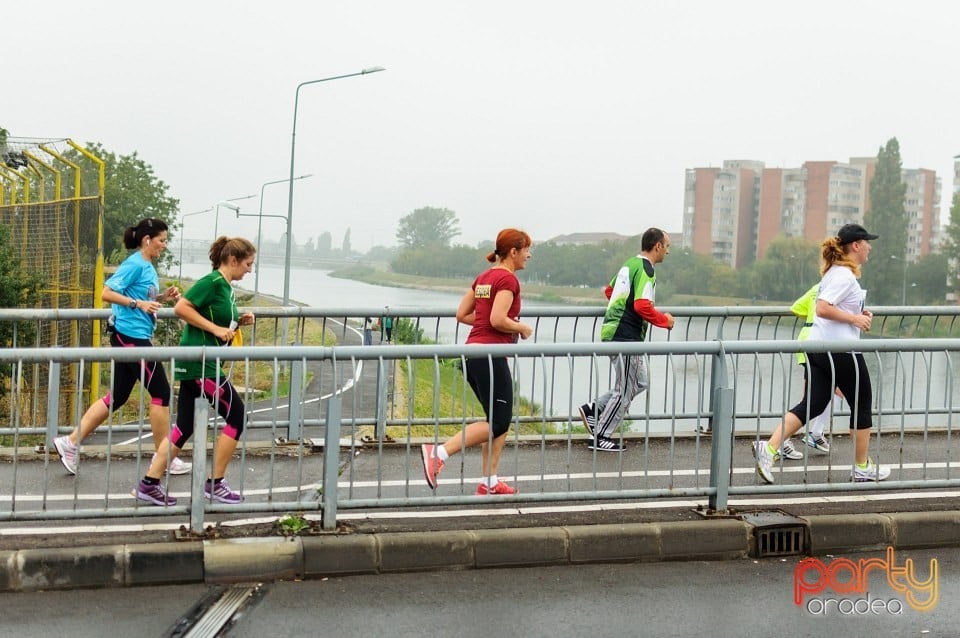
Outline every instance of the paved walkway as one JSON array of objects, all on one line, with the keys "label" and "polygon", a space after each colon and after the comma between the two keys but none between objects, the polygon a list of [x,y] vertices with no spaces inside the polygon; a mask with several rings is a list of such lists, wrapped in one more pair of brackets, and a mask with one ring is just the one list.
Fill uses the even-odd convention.
[{"label": "paved walkway", "polygon": [[[362,448],[357,456],[342,447],[341,458],[349,461],[340,479],[340,498],[410,497],[423,499],[420,507],[368,510],[340,509],[338,533],[319,534],[316,489],[322,470],[321,454],[251,453],[232,464],[229,479],[243,490],[248,504],[293,501],[300,494],[315,531],[293,539],[278,537],[273,524],[281,513],[210,514],[206,540],[175,533],[187,520],[186,515],[164,516],[161,508],[142,506],[142,516],[122,519],[5,522],[0,530],[0,591],[175,582],[224,582],[412,570],[650,560],[746,558],[757,554],[757,529],[749,521],[701,515],[707,498],[598,500],[534,503],[473,501],[478,454],[466,455],[462,472],[457,461],[448,465],[436,494],[423,484],[416,445],[397,444]],[[865,493],[840,492],[732,497],[730,505],[738,510],[782,511],[802,529],[803,551],[817,555],[896,547],[934,547],[955,545],[960,537],[960,490],[913,490]],[[501,473],[528,495],[552,491],[704,485],[707,480],[704,439],[633,441],[625,454],[593,454],[581,439],[512,445],[505,452]],[[28,461],[0,464],[0,485],[17,490],[16,503],[0,494],[0,507],[27,510],[137,506],[129,491],[147,459],[122,455],[110,458],[84,457],[78,477],[67,475],[56,459]],[[902,451],[897,437],[883,442],[883,457],[898,461],[894,477],[935,479],[950,475],[946,461],[924,453],[922,436],[908,438]],[[807,459],[811,480],[820,482],[828,475],[844,486],[849,470],[841,464],[850,443],[835,439],[832,467],[825,456]],[[747,441],[739,441],[734,453],[734,485],[756,485]],[[780,479],[787,484],[803,484],[803,465],[795,462],[785,467]],[[186,476],[170,478],[172,493],[186,498],[192,478]],[[430,505],[431,498],[461,494],[469,504]],[[945,450],[945,443],[935,436],[926,438],[930,450]]]},{"label": "paved walkway", "polygon": [[[397,511],[341,509],[337,534],[312,533],[292,539],[278,537],[273,525],[278,513],[208,514],[211,527],[205,540],[174,533],[186,516],[162,516],[162,509],[144,505],[134,518],[67,521],[7,521],[0,529],[0,590],[68,588],[77,586],[308,578],[335,574],[520,565],[570,564],[614,561],[745,558],[757,554],[756,526],[743,520],[702,516],[706,498],[521,503],[472,500],[479,462],[475,452],[447,466],[437,493],[424,486],[416,442],[340,448],[344,469],[339,482],[341,500],[384,497],[424,499],[422,505]],[[956,544],[960,534],[960,490],[901,490],[876,492],[776,495],[730,498],[732,508],[778,510],[791,514],[803,529],[803,551],[819,554],[899,547],[932,547]],[[626,454],[592,453],[581,438],[557,438],[510,444],[500,471],[525,494],[613,489],[678,488],[708,484],[710,438],[631,439]],[[55,456],[0,462],[0,512],[137,506],[128,491],[145,469],[150,450],[138,457],[135,446],[107,457],[90,444],[77,477],[66,475]],[[322,455],[271,444],[276,432],[255,430],[245,443],[248,453],[231,466],[229,478],[251,504],[304,500],[304,511],[316,522],[316,491],[322,472]],[[885,437],[880,461],[898,466],[893,477],[926,480],[955,475],[945,435]],[[829,457],[810,454],[805,465],[813,482],[829,479],[845,486],[848,474],[849,441],[839,436]],[[344,400],[344,416],[351,419],[354,405],[365,411],[376,395],[376,374],[367,367],[350,390],[364,400]],[[733,485],[756,485],[748,441],[740,440],[735,447]],[[332,385],[319,368],[307,389],[307,400],[317,402]],[[786,484],[804,484],[803,462],[786,463],[780,479]],[[170,488],[176,496],[188,496],[191,478],[171,477]],[[464,495],[471,504],[430,504],[431,497]]]}]

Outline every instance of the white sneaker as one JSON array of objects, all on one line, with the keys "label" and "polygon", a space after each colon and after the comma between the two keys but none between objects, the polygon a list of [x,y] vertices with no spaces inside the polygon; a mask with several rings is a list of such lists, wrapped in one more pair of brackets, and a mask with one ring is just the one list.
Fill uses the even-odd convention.
[{"label": "white sneaker", "polygon": [[69,436],[65,435],[54,438],[54,445],[62,463],[66,470],[71,474],[77,475],[78,451],[78,447],[70,443]]},{"label": "white sneaker", "polygon": [[861,468],[855,465],[851,473],[851,480],[856,482],[879,481],[885,480],[890,476],[891,472],[890,468],[876,465],[872,458],[868,458],[867,464],[867,468]]},{"label": "white sneaker", "polygon": [[170,463],[169,474],[174,475],[181,475],[190,473],[192,469],[192,463],[183,461],[178,456]]},{"label": "white sneaker", "polygon": [[830,448],[829,442],[821,435],[814,435],[807,432],[802,439],[805,444],[810,447],[829,454]]},{"label": "white sneaker", "polygon": [[800,460],[804,458],[804,454],[793,445],[793,444],[790,438],[784,440],[782,444],[778,455],[775,455],[775,461],[777,456],[782,455],[785,459],[792,460]]},{"label": "white sneaker", "polygon": [[[183,461],[178,457],[172,460],[169,465],[169,475],[179,475],[188,474],[192,469],[192,463]],[[152,457],[155,458],[156,454]]]},{"label": "white sneaker", "polygon": [[767,441],[762,440],[753,443],[752,447],[754,456],[756,460],[756,465],[757,473],[763,481],[769,484],[774,484],[774,478],[772,472],[774,457],[768,450]]}]

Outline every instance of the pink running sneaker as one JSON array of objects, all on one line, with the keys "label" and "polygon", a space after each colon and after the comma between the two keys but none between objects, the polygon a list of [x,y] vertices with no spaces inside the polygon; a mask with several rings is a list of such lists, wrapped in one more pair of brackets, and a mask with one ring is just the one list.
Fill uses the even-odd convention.
[{"label": "pink running sneaker", "polygon": [[429,487],[435,490],[437,487],[437,478],[444,466],[444,462],[439,459],[436,455],[436,446],[432,444],[423,444],[421,447],[421,457],[423,465],[425,479]]},{"label": "pink running sneaker", "polygon": [[481,483],[477,488],[476,495],[508,495],[517,493],[517,490],[500,479],[497,484],[492,488],[488,487],[485,483]]}]

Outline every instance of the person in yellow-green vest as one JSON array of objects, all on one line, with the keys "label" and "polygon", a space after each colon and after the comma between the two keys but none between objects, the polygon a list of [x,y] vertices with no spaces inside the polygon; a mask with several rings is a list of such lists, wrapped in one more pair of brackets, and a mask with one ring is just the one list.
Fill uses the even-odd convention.
[{"label": "person in yellow-green vest", "polygon": [[[825,453],[829,453],[830,445],[823,435],[826,425],[829,421],[833,409],[842,403],[842,395],[837,389],[832,406],[827,407],[823,412],[810,420],[808,426],[808,432],[802,436],[803,443],[812,448]],[[820,286],[819,282],[814,285],[803,295],[795,301],[791,307],[791,312],[798,317],[804,319],[804,323],[798,335],[799,342],[805,340],[808,336],[816,315],[816,300]],[[792,460],[800,460],[804,457],[803,453],[794,446],[791,439],[787,438],[782,443],[780,451],[784,458]],[[803,370],[803,387],[805,392],[808,384],[806,360],[806,355],[800,351],[797,355],[797,361]]]}]

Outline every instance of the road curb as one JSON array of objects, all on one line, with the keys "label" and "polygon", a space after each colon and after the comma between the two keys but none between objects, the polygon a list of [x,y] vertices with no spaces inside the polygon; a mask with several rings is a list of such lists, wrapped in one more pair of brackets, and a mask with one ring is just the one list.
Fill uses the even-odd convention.
[{"label": "road curb", "polygon": [[[105,545],[75,548],[0,550],[0,592],[185,583],[217,583],[264,581],[359,574],[614,562],[745,559],[751,556],[754,530],[749,523],[728,518],[694,521],[468,530],[315,535],[300,537],[267,537]],[[881,550],[890,545],[898,549],[934,548],[960,545],[960,511],[801,516],[807,527],[809,555],[819,555]]]}]

